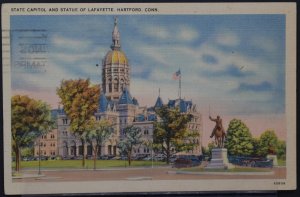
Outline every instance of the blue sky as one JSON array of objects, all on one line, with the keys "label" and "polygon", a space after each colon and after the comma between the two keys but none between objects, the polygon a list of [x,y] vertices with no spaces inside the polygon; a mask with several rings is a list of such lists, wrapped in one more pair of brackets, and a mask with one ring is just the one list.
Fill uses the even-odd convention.
[{"label": "blue sky", "polygon": [[[191,100],[199,106],[200,110],[207,110],[209,105],[216,113],[232,115],[239,114],[283,114],[285,110],[285,15],[178,15],[174,16],[166,15],[123,15],[118,17],[122,49],[128,57],[131,67],[131,94],[137,98],[142,105],[153,106],[157,97],[159,87],[164,102],[177,97],[178,81],[172,80],[172,74],[180,68],[182,75],[182,97]],[[29,38],[20,40],[20,36],[40,35],[44,33],[47,37],[44,41],[48,47],[48,51],[44,56],[47,60],[43,72],[32,72],[32,70],[17,66],[12,66],[12,89],[14,93],[23,93],[30,94],[45,100],[53,106],[57,105],[58,99],[54,92],[62,79],[90,78],[93,83],[101,83],[101,70],[94,65],[100,64],[111,45],[111,34],[113,27],[113,16],[89,16],[11,16],[11,29],[41,29],[46,31],[41,32],[19,31],[13,31],[12,38],[12,61],[13,65],[25,55],[19,52],[19,42],[40,42]],[[26,58],[36,57],[42,54],[25,54]]]}]

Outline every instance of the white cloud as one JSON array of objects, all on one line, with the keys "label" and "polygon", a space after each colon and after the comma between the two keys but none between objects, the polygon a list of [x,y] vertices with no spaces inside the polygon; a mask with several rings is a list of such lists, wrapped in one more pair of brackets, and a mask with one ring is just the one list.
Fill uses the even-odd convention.
[{"label": "white cloud", "polygon": [[194,40],[198,38],[199,37],[199,33],[194,29],[193,28],[186,25],[179,25],[175,27],[171,27],[169,28],[162,26],[156,25],[154,28],[149,26],[147,26],[143,28],[140,29],[141,33],[145,35],[156,39],[165,40],[173,40],[173,42],[176,41],[184,41],[189,42]]},{"label": "white cloud", "polygon": [[179,40],[188,41],[192,41],[198,38],[199,37],[199,33],[197,31],[190,27],[185,26],[181,26],[178,31],[177,36],[177,37]]},{"label": "white cloud", "polygon": [[218,44],[225,46],[238,46],[240,42],[240,40],[236,33],[233,32],[233,31],[225,29],[226,30],[221,30],[217,31],[216,35],[215,36],[215,42]]},{"label": "white cloud", "polygon": [[252,46],[254,46],[263,50],[267,52],[273,52],[277,50],[276,42],[273,40],[267,37],[257,36],[256,37],[252,37],[250,42]]},{"label": "white cloud", "polygon": [[[58,61],[61,61],[67,63],[72,63],[80,61],[88,60],[97,58],[99,62],[98,63],[101,62],[101,57],[104,57],[105,55],[105,49],[101,49],[99,50],[94,50],[91,52],[84,52],[86,53],[76,52],[71,53],[69,52],[65,52],[55,53],[57,52],[51,53],[50,52],[49,57],[54,59]],[[96,65],[97,62],[95,62]]]},{"label": "white cloud", "polygon": [[58,47],[66,49],[84,49],[90,46],[91,42],[87,40],[77,40],[64,37],[58,35],[54,35],[52,38],[51,44],[52,42],[56,48],[57,47]]},{"label": "white cloud", "polygon": [[149,36],[153,38],[162,39],[166,39],[170,38],[170,34],[171,35],[169,31],[165,27],[161,26],[156,26],[155,28],[148,26],[146,26],[140,29],[142,34],[147,35],[145,36]]},{"label": "white cloud", "polygon": [[[248,93],[246,92],[241,93],[232,91],[237,89],[241,83],[260,83],[264,81],[269,81],[272,85],[276,84],[276,70],[272,68],[269,62],[261,59],[252,58],[237,52],[232,53],[221,50],[217,47],[208,42],[196,48],[187,47],[178,44],[168,45],[157,44],[145,45],[136,41],[132,43],[138,50],[138,54],[146,56],[156,62],[152,69],[148,79],[139,79],[137,84],[136,79],[132,79],[132,86],[136,93],[145,100],[149,100],[152,95],[152,100],[156,99],[157,95],[153,94],[160,86],[162,96],[165,100],[168,98],[176,98],[178,89],[178,81],[172,80],[172,75],[180,65],[182,76],[182,95],[198,103],[203,104],[202,98],[206,97],[210,101],[215,99],[222,103],[224,113],[229,113],[229,110],[234,111],[245,110],[242,104],[235,110],[230,109],[225,105],[233,106],[232,102],[237,99],[243,102],[269,102],[274,98],[271,92]],[[206,71],[217,72],[226,70],[231,64],[241,68],[243,72],[249,72],[253,74],[237,78],[236,76],[226,74],[216,77],[202,74]],[[203,62],[202,54],[211,54],[219,61],[213,65]],[[259,110],[270,109],[270,105],[266,105]]]}]

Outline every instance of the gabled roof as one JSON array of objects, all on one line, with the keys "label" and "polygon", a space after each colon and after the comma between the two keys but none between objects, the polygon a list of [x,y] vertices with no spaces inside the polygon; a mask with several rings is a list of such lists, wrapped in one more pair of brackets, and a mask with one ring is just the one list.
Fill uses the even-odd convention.
[{"label": "gabled roof", "polygon": [[139,105],[138,101],[134,96],[132,100],[132,101],[134,105],[138,105],[137,106]]},{"label": "gabled roof", "polygon": [[131,95],[130,94],[130,93],[127,88],[124,88],[121,96],[118,103],[121,104],[134,104],[132,100],[133,100]]},{"label": "gabled roof", "polygon": [[186,101],[183,99],[178,99],[174,100],[169,100],[168,105],[168,107],[172,108],[175,107],[179,107],[181,113],[182,112],[187,112],[189,108],[190,109],[191,108],[193,104],[192,105],[192,101]]},{"label": "gabled roof", "polygon": [[163,102],[160,96],[159,95],[154,106],[154,108],[158,108],[163,106]]},{"label": "gabled roof", "polygon": [[107,109],[108,102],[106,97],[105,94],[101,94],[99,100],[99,106],[98,111],[101,112],[105,112]]}]

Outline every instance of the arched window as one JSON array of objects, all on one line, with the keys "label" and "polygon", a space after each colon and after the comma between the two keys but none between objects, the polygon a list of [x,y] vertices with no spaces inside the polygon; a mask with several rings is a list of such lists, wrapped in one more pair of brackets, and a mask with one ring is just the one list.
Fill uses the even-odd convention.
[{"label": "arched window", "polygon": [[118,78],[115,78],[114,81],[114,90],[116,93],[119,89],[119,87]]}]

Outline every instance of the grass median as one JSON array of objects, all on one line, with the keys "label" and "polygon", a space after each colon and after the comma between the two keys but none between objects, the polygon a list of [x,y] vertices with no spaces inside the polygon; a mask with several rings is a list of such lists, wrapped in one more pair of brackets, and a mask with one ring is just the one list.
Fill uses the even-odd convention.
[{"label": "grass median", "polygon": [[[94,167],[94,161],[92,160],[86,160],[86,164],[85,167],[82,167],[82,160],[48,160],[44,161],[41,161],[41,168],[44,169],[83,169],[81,168],[89,169],[93,169]],[[97,160],[97,163],[96,168],[103,168],[122,167],[129,167],[128,165],[128,161],[126,160]],[[21,164],[21,169],[37,169],[39,166],[39,161],[22,161]],[[152,161],[132,161],[130,167],[148,167],[152,166]],[[164,162],[157,161],[153,161],[153,166],[159,166],[166,165],[166,163]],[[15,168],[15,164],[13,161],[12,166],[13,170]]]}]

